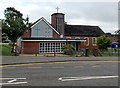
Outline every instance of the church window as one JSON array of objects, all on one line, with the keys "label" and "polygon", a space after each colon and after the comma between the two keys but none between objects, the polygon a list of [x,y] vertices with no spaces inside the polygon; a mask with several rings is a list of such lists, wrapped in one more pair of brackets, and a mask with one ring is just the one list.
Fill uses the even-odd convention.
[{"label": "church window", "polygon": [[75,37],[75,39],[80,39],[80,37]]},{"label": "church window", "polygon": [[56,24],[57,30],[61,35],[62,31],[62,18],[59,14],[56,18]]},{"label": "church window", "polygon": [[97,41],[96,37],[93,37],[92,40],[92,44],[95,45],[96,45]]},{"label": "church window", "polygon": [[89,38],[87,37],[85,37],[86,40],[85,45],[88,46],[89,46]]},{"label": "church window", "polygon": [[63,53],[63,46],[66,44],[64,43],[40,43],[40,53]]},{"label": "church window", "polygon": [[66,37],[67,39],[71,39],[71,37]]}]

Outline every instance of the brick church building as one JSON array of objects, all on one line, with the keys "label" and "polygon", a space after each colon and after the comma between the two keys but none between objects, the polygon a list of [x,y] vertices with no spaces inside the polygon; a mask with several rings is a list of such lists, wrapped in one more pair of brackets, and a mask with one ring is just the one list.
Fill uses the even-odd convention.
[{"label": "brick church building", "polygon": [[96,26],[80,25],[72,25],[66,24],[65,19],[65,14],[61,13],[53,13],[51,16],[51,24],[44,18],[43,17],[39,19],[35,22],[32,25],[29,31],[26,31],[26,32],[22,37],[18,39],[18,45],[21,49],[21,54],[34,54],[51,53],[64,53],[63,50],[63,46],[67,44],[72,44],[75,48],[77,52],[81,51],[83,49],[98,49],[98,46],[96,44],[96,39],[97,37],[105,34],[100,28],[101,27]]}]

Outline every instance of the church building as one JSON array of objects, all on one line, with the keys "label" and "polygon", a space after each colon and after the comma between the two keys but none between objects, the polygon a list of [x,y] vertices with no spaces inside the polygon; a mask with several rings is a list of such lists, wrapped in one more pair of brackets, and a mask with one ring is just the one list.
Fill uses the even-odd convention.
[{"label": "church building", "polygon": [[35,54],[52,53],[64,53],[63,50],[63,46],[67,44],[72,44],[75,48],[77,52],[81,51],[83,49],[98,49],[98,45],[97,47],[96,42],[97,37],[98,37],[105,34],[101,29],[101,28],[97,26],[79,25],[70,25],[65,22],[65,14],[61,13],[53,13],[51,16],[51,23],[50,23],[43,17],[39,19],[35,22],[32,25],[29,31],[25,31],[27,32],[18,40],[19,44],[18,44],[21,48],[21,54]]}]

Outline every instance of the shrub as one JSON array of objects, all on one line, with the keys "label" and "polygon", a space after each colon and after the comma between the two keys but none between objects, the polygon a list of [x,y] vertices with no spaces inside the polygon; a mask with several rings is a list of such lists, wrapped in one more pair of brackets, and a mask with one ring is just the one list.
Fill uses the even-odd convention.
[{"label": "shrub", "polygon": [[104,36],[101,36],[97,38],[97,44],[99,47],[99,49],[103,50],[107,50],[107,48],[111,46],[112,42],[112,41],[108,36],[107,38],[104,34]]},{"label": "shrub", "polygon": [[75,47],[73,45],[69,44],[68,44],[66,46],[65,44],[63,51],[65,52],[63,53],[67,55],[71,55],[75,54]]}]

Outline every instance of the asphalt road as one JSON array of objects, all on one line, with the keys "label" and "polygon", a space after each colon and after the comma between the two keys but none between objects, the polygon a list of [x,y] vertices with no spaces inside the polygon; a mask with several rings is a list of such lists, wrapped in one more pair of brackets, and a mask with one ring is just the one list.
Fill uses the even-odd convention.
[{"label": "asphalt road", "polygon": [[[109,78],[101,78],[101,76],[107,77],[108,76],[118,76],[118,62],[116,61],[69,61],[71,62],[67,61],[69,62],[59,62],[53,63],[55,62],[43,63],[36,63],[26,64],[12,65],[4,66],[2,69],[2,80],[4,84],[4,86],[118,86],[118,77]],[[79,77],[77,78],[86,77],[93,77],[93,79],[86,79],[80,80],[82,79],[65,81],[60,80],[60,78],[62,79],[63,77]],[[94,78],[97,76],[99,76],[98,78]],[[22,78],[20,79],[15,79],[16,78]],[[14,79],[11,79],[9,78],[13,78]],[[8,78],[8,79],[4,79],[7,78]],[[17,83],[19,84],[14,84]],[[70,79],[72,78],[68,78]]]}]

